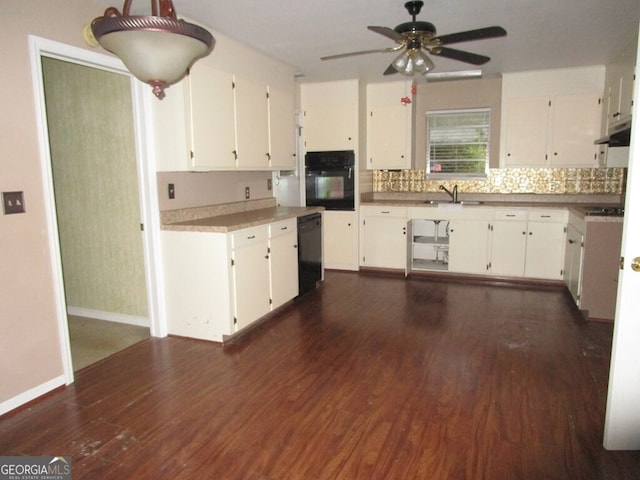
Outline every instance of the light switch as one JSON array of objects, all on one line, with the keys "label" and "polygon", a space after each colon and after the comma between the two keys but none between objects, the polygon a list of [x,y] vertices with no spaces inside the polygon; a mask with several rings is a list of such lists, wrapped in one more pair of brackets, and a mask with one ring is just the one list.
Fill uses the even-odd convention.
[{"label": "light switch", "polygon": [[25,211],[24,200],[24,196],[22,191],[18,191],[16,192],[3,192],[3,199],[4,213],[5,215],[9,214],[24,213]]}]

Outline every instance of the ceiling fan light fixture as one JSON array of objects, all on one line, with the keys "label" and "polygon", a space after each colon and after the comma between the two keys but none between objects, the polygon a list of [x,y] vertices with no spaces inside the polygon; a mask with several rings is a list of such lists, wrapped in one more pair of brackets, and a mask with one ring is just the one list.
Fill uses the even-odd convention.
[{"label": "ceiling fan light fixture", "polygon": [[182,79],[195,61],[209,54],[215,43],[214,37],[205,28],[177,19],[172,0],[151,0],[152,16],[129,16],[131,0],[125,0],[122,14],[114,7],[108,8],[102,17],[95,18],[90,26],[95,37],[102,47],[118,56],[133,75],[140,80],[152,86],[154,94],[161,100],[165,95],[164,89]]},{"label": "ceiling fan light fixture", "polygon": [[409,48],[396,58],[392,63],[393,67],[401,74],[407,76],[411,76],[417,73],[420,74],[425,74],[434,68],[434,64],[431,60],[422,50],[418,49]]}]

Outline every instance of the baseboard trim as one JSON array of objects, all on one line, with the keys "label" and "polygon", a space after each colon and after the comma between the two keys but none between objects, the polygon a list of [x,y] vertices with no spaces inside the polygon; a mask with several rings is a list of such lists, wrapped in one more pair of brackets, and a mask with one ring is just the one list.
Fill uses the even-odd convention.
[{"label": "baseboard trim", "polygon": [[79,307],[67,306],[67,311],[70,315],[114,322],[150,328],[150,322],[148,317],[143,317],[125,314],[90,309]]},{"label": "baseboard trim", "polygon": [[10,399],[0,403],[0,416],[26,404],[60,387],[65,385],[65,376],[61,375],[41,384],[18,395]]}]

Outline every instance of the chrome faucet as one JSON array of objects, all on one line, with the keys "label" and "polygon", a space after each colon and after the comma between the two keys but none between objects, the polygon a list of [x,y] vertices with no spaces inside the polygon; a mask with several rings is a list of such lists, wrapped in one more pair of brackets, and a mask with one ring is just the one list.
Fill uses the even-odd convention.
[{"label": "chrome faucet", "polygon": [[451,192],[443,185],[439,185],[439,189],[444,191],[451,196],[453,204],[454,203],[458,203],[458,188],[455,184]]}]

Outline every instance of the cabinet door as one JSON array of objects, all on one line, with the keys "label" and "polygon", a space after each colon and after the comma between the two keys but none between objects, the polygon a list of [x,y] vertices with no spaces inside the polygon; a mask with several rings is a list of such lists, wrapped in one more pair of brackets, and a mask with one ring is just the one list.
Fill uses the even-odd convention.
[{"label": "cabinet door", "polygon": [[562,272],[564,264],[565,228],[564,224],[529,221],[528,228],[525,268],[525,277],[563,280]]},{"label": "cabinet door", "polygon": [[495,275],[518,276],[523,276],[524,272],[527,236],[527,229],[526,212],[523,212],[526,219],[513,221],[505,220],[495,220],[492,225],[491,240],[491,273]]},{"label": "cabinet door", "polygon": [[187,117],[189,121],[187,136],[191,144],[191,167],[196,170],[201,169],[226,169],[235,168],[236,164],[235,152],[236,148],[235,137],[233,78],[231,74],[211,68],[202,63],[197,63],[192,68],[189,77],[187,102],[190,113]]},{"label": "cabinet door", "polygon": [[269,259],[267,226],[254,229],[247,229],[233,234],[233,249],[232,253],[233,263],[234,297],[236,328],[240,329],[245,327],[269,312],[270,308],[269,273]]},{"label": "cabinet door", "polygon": [[242,77],[235,78],[236,124],[238,167],[242,168],[269,169],[268,105],[267,90],[266,85],[254,82]]},{"label": "cabinet door", "polygon": [[554,97],[553,102],[552,142],[550,156],[550,165],[555,167],[596,166],[597,160],[598,147],[594,145],[594,141],[598,138],[600,130],[601,101],[599,95],[587,94],[585,95],[570,95]]},{"label": "cabinet door", "polygon": [[358,240],[357,215],[355,212],[333,211],[325,211],[323,215],[323,251],[325,268],[339,269],[344,270],[358,270]]},{"label": "cabinet door", "polygon": [[356,146],[355,131],[355,106],[350,103],[339,104],[307,105],[304,110],[304,139],[306,151],[339,150],[354,150]]},{"label": "cabinet door", "polygon": [[505,146],[506,150],[505,159],[505,165],[510,167],[529,166],[545,166],[547,151],[550,102],[549,97],[515,97],[507,99],[505,133],[506,137]]},{"label": "cabinet door", "polygon": [[451,220],[449,224],[449,271],[453,272],[466,273],[486,274],[488,266],[488,254],[489,222],[485,220]]},{"label": "cabinet door", "polygon": [[407,257],[407,234],[406,208],[396,212],[392,207],[375,209],[375,213],[369,214],[365,211],[362,221],[362,227],[361,231],[362,239],[361,266],[382,268],[405,269]]},{"label": "cabinet door", "polygon": [[269,87],[269,138],[270,166],[275,169],[288,170],[294,170],[296,167],[296,156],[295,137],[296,131],[294,101],[293,86],[291,92],[284,91],[284,89]]},{"label": "cabinet door", "polygon": [[297,296],[298,294],[298,261],[297,238],[296,219],[270,224],[269,254],[270,258],[270,279],[272,308],[276,308]]},{"label": "cabinet door", "polygon": [[581,275],[583,251],[583,234],[572,225],[567,226],[565,257],[563,277],[568,289],[577,305],[580,306]]},{"label": "cabinet door", "polygon": [[408,113],[411,107],[399,104],[371,106],[367,119],[367,169],[404,169],[410,167],[410,156],[408,152],[409,120]]}]

